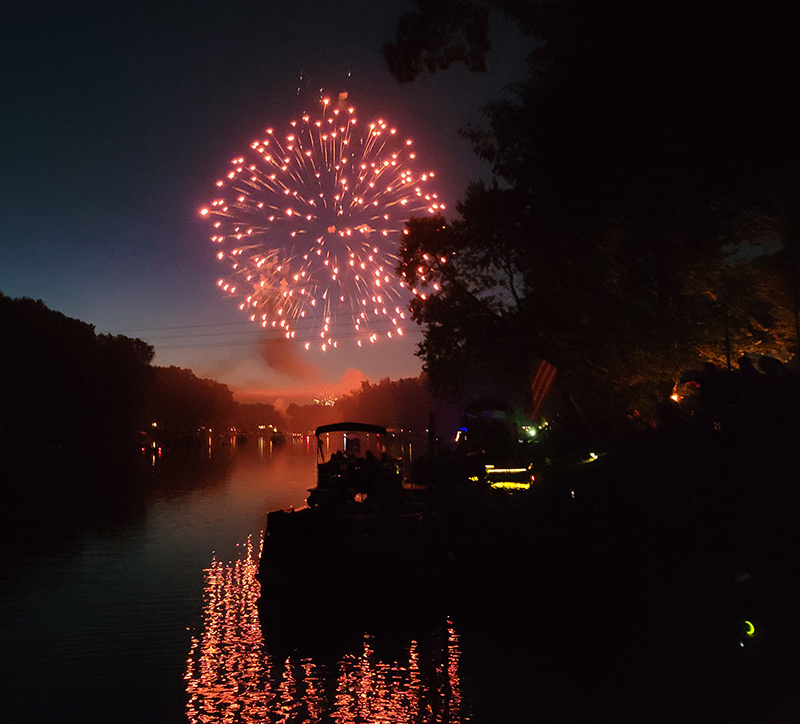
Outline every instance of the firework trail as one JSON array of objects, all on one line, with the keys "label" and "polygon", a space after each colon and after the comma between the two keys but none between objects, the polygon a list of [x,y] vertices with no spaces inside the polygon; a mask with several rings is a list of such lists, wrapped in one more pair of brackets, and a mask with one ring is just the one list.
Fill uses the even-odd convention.
[{"label": "firework trail", "polygon": [[324,351],[338,346],[340,337],[352,337],[358,346],[404,334],[406,291],[394,274],[398,241],[405,222],[413,215],[441,213],[445,206],[429,188],[434,172],[417,170],[417,159],[412,140],[404,139],[383,118],[360,124],[344,93],[335,103],[323,98],[316,115],[307,114],[292,122],[284,134],[267,127],[262,138],[253,142],[245,155],[232,159],[230,171],[216,183],[220,194],[199,213],[213,223],[212,241],[217,247],[217,258],[231,267],[228,277],[218,281],[219,288],[241,300],[239,306],[253,322],[282,333],[286,338],[304,340],[305,349],[317,346]]}]

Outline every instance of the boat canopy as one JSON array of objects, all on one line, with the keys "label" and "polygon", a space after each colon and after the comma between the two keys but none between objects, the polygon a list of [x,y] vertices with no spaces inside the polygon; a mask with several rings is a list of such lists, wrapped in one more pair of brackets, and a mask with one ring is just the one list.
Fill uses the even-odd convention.
[{"label": "boat canopy", "polygon": [[323,434],[333,432],[362,432],[380,434],[387,434],[387,429],[383,426],[354,422],[342,422],[319,426],[315,431],[315,435],[318,437]]}]

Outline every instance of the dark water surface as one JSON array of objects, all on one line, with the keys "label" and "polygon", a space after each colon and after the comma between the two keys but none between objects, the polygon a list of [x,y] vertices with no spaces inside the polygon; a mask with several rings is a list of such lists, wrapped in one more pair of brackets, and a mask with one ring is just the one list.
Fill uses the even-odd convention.
[{"label": "dark water surface", "polygon": [[[6,490],[26,490],[12,516],[5,507],[0,564],[0,723],[214,723],[218,722],[420,724],[600,723],[631,724],[796,722],[800,711],[800,670],[798,612],[796,505],[761,506],[765,521],[754,527],[749,507],[715,505],[693,524],[675,515],[647,516],[640,499],[601,497],[602,490],[537,486],[524,508],[520,498],[495,499],[475,526],[461,513],[455,538],[448,537],[447,577],[422,583],[402,571],[376,577],[353,559],[351,576],[336,591],[340,609],[313,587],[288,595],[254,578],[268,510],[301,505],[314,482],[315,451],[300,440],[273,451],[268,442],[251,439],[248,445],[165,451],[137,458],[84,486],[84,494],[65,494],[82,469],[67,475],[58,459],[46,461],[47,477],[38,479],[22,465]],[[351,600],[359,615],[344,618]]]},{"label": "dark water surface", "polygon": [[254,577],[267,510],[301,505],[314,480],[315,453],[299,440],[275,451],[266,440],[255,439],[244,446],[165,451],[138,461],[140,467],[123,499],[86,517],[65,509],[63,526],[22,526],[2,564],[0,584],[0,718],[7,722],[316,722],[320,721],[453,722],[465,720],[459,673],[459,638],[450,621],[436,621],[420,640],[408,640],[384,658],[369,631],[348,646],[319,656],[282,650],[277,658],[262,634],[256,602],[261,590]]},{"label": "dark water surface", "polygon": [[[313,484],[314,458],[301,446],[272,453],[268,443],[256,440],[241,448],[221,447],[212,450],[164,450],[160,458],[144,460],[137,481],[143,489],[141,496],[129,495],[104,518],[102,514],[71,529],[67,521],[57,537],[31,525],[29,552],[24,547],[5,557],[0,584],[0,618],[2,709],[19,722],[115,721],[136,722],[181,721],[186,698],[184,676],[192,640],[204,623],[205,571],[217,561],[235,560],[249,537],[258,542],[268,509],[302,504],[306,489]],[[57,538],[42,549],[38,538]],[[80,517],[69,510],[65,515]]]}]

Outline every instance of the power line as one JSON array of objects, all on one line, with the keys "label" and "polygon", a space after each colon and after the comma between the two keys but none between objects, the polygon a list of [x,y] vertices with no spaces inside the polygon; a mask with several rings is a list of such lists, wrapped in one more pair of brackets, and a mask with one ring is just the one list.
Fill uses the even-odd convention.
[{"label": "power line", "polygon": [[[178,334],[149,338],[154,340],[235,335],[269,332],[281,333],[281,328],[277,326],[262,327],[258,324],[250,322],[240,322],[238,323],[225,323],[202,325],[180,325],[165,327],[131,329],[118,331],[110,334],[128,334],[151,331],[155,332],[173,330],[206,329],[220,327],[233,327],[250,326],[249,330],[214,332],[201,332],[182,335]],[[395,325],[387,323],[378,325],[363,323],[361,332],[349,332],[341,336],[387,331],[394,329]],[[308,318],[300,320],[292,320],[291,325],[292,329],[299,332],[308,331],[315,325],[319,324],[318,320]],[[329,330],[331,331],[345,327],[352,327],[352,323],[345,320],[337,320],[329,324]],[[408,318],[402,321],[408,323]]]},{"label": "power line", "polygon": [[[284,334],[276,330],[261,330],[261,336],[250,340],[225,342],[210,342],[194,344],[157,345],[159,351],[172,350],[252,346],[266,341],[287,339]],[[366,336],[364,331],[358,332],[353,331],[345,333],[339,333],[335,335],[336,340],[348,339]],[[314,346],[324,342],[323,338],[302,337],[292,339],[299,344],[309,342]],[[388,335],[386,331],[378,332],[373,330],[372,334],[377,334],[380,340]],[[392,339],[402,338],[403,335],[392,334]],[[225,336],[223,335],[203,335],[207,336]],[[190,339],[193,335],[187,335]],[[162,339],[171,339],[167,337]]]},{"label": "power line", "polygon": [[251,324],[248,322],[230,322],[228,323],[220,323],[197,325],[182,325],[162,327],[141,328],[135,329],[119,330],[112,334],[125,334],[142,332],[176,330],[203,328],[224,327],[241,326]]},{"label": "power line", "polygon": [[237,336],[253,334],[259,332],[259,330],[251,330],[253,329],[235,332],[214,332],[204,333],[186,334],[184,335],[180,334],[157,337],[149,337],[148,339],[153,341],[162,340],[166,340],[188,338],[210,337],[231,336]]},{"label": "power line", "polygon": [[[266,340],[287,338],[280,327],[268,327],[264,328],[249,322],[201,325],[188,325],[152,328],[148,329],[155,331],[202,329],[211,329],[221,327],[238,327],[243,325],[250,326],[248,330],[205,332],[167,335],[149,337],[143,341],[154,344],[160,350],[168,350],[250,346]],[[316,324],[315,320],[308,319],[300,321],[295,320],[291,328],[301,336],[293,338],[299,343],[310,342],[315,345],[324,342],[327,338],[332,337],[338,340],[356,337],[367,337],[373,333],[383,338],[390,331],[393,337],[402,336],[395,333],[394,327],[387,324],[380,328],[365,325],[360,331],[353,330],[351,324],[343,320],[338,323],[333,322],[323,337],[318,334],[309,334],[312,326]],[[228,338],[241,337],[245,335],[255,335],[252,339],[240,340],[232,339],[226,342],[202,342],[183,344],[168,344],[175,340],[191,340],[205,338]],[[127,331],[132,333],[136,331],[145,332],[147,328]]]},{"label": "power line", "polygon": [[158,346],[158,351],[191,349],[212,348],[218,348],[243,347],[255,345],[265,340],[261,339],[243,342],[217,343],[212,343],[188,345],[174,345]]}]

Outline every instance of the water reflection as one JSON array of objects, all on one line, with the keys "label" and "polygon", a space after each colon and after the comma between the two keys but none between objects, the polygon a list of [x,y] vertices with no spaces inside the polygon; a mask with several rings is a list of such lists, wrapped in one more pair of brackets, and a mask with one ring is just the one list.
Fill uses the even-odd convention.
[{"label": "water reflection", "polygon": [[204,722],[313,722],[332,721],[344,724],[369,721],[391,724],[458,723],[469,720],[463,702],[459,672],[460,649],[458,635],[449,621],[424,639],[414,640],[398,655],[386,658],[378,654],[380,642],[367,633],[355,651],[342,651],[337,661],[296,654],[276,659],[263,639],[257,605],[260,589],[256,576],[258,560],[252,540],[248,540],[237,559],[227,564],[215,559],[205,571],[203,631],[192,639],[185,675],[188,696],[187,719],[194,724]]}]

